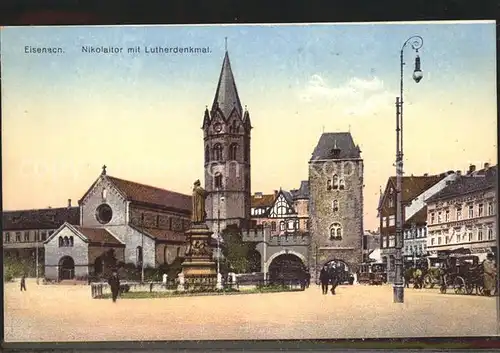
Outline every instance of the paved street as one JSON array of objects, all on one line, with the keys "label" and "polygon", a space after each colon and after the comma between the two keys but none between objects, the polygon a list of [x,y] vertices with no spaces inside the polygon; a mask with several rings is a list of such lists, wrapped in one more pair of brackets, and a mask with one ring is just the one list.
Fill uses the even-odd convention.
[{"label": "paved street", "polygon": [[323,296],[318,286],[313,286],[304,292],[224,296],[151,299],[134,299],[122,300],[114,304],[109,300],[90,299],[90,288],[86,286],[38,286],[30,279],[27,284],[28,291],[21,294],[18,283],[5,284],[5,341],[75,341],[130,340],[267,339],[353,338],[384,337],[496,335],[496,299],[472,296],[442,295],[435,290],[406,290],[406,302],[400,305],[392,303],[392,286],[349,286],[339,287],[337,296]]}]

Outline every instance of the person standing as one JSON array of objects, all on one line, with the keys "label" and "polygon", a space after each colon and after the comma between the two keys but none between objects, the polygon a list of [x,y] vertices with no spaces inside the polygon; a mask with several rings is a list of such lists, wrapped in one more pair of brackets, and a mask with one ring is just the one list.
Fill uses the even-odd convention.
[{"label": "person standing", "polygon": [[322,294],[324,294],[324,295],[328,293],[328,289],[329,277],[328,268],[326,265],[321,269],[319,278],[321,283],[322,290]]},{"label": "person standing", "polygon": [[483,262],[483,270],[484,292],[484,296],[490,296],[495,291],[496,283],[496,272],[497,272],[495,264],[493,260],[495,256],[491,253],[488,253],[487,258]]},{"label": "person standing", "polygon": [[167,288],[167,284],[168,276],[165,272],[163,275],[162,282],[164,287]]},{"label": "person standing", "polygon": [[334,265],[333,265],[330,271],[330,275],[331,291],[332,295],[336,295],[335,290],[338,285],[339,281],[339,274],[336,266]]},{"label": "person standing", "polygon": [[110,286],[112,297],[113,302],[116,302],[119,292],[120,288],[120,280],[118,274],[116,270],[113,270],[111,277],[108,279],[108,283]]},{"label": "person standing", "polygon": [[20,282],[20,290],[22,291],[26,291],[26,276],[27,275],[23,274]]}]

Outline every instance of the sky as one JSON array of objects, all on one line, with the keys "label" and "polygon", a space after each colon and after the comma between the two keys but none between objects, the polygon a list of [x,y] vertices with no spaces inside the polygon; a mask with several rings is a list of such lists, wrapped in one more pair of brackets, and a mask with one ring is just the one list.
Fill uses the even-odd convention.
[{"label": "sky", "polygon": [[[56,27],[5,27],[1,28],[2,102],[2,147],[3,209],[8,210],[66,206],[67,198],[76,203],[99,175],[105,163],[109,175],[189,194],[194,180],[203,178],[203,136],[201,128],[205,106],[212,104],[225,50],[225,37],[233,71],[242,104],[247,106],[252,122],[252,192],[271,193],[280,187],[286,190],[297,188],[308,176],[308,162],[322,132],[350,132],[362,151],[365,166],[364,229],[377,229],[376,211],[380,189],[395,172],[395,98],[399,95],[401,47],[414,34],[423,37],[423,45],[419,52],[424,78],[417,84],[412,79],[415,51],[408,44],[404,50],[404,152],[405,176],[467,169],[470,164],[497,163],[497,138],[495,22],[441,22],[281,25]],[[144,47],[208,47],[206,54],[145,54]],[[82,46],[124,47],[122,54],[83,53]],[[26,54],[25,46],[63,48],[61,54]],[[141,46],[142,53],[128,54],[127,47]]]}]

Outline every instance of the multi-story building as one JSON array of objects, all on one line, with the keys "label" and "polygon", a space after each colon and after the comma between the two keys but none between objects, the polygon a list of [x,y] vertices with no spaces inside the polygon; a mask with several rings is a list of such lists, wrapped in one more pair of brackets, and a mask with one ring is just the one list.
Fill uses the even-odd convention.
[{"label": "multi-story building", "polygon": [[[402,178],[402,191],[403,223],[402,227],[404,240],[403,254],[407,260],[414,259],[425,256],[426,251],[423,245],[426,234],[426,215],[425,198],[438,192],[444,188],[448,182],[451,182],[455,177],[453,172],[437,175],[411,176]],[[382,261],[387,264],[388,281],[393,281],[395,273],[396,231],[395,225],[396,219],[396,177],[390,177],[379,203],[378,211],[380,222],[380,245]]]},{"label": "multi-story building", "polygon": [[274,194],[264,195],[261,193],[255,193],[252,198],[252,207],[251,211],[253,224],[258,228],[269,226],[271,236],[282,236],[300,233],[307,233],[309,225],[309,190],[307,181],[302,181],[300,188],[289,191],[281,190],[275,190]]},{"label": "multi-story building", "polygon": [[375,231],[365,230],[363,237],[363,262],[377,261],[381,260],[380,255],[380,235],[379,231]]},{"label": "multi-story building", "polygon": [[431,255],[435,255],[439,251],[465,250],[484,259],[489,251],[496,253],[497,246],[496,242],[497,237],[496,230],[498,198],[496,189],[497,179],[497,166],[490,166],[486,163],[483,169],[476,171],[475,166],[471,165],[467,173],[458,177],[456,181],[435,195],[427,199],[427,226],[428,230],[427,249]]},{"label": "multi-story building", "polygon": [[38,249],[38,261],[43,267],[44,257],[43,244],[60,226],[66,222],[77,226],[80,222],[80,208],[71,206],[71,200],[68,200],[68,207],[10,211],[4,211],[2,217],[3,247],[3,252],[5,257],[13,258],[20,261],[24,260],[34,264],[37,258],[36,253]]},{"label": "multi-story building", "polygon": [[356,272],[362,260],[362,246],[364,230],[363,223],[363,161],[359,147],[354,142],[352,136],[349,132],[341,133],[323,133],[319,140],[309,163],[310,213],[311,232],[310,271],[315,281],[322,266],[332,261],[343,264],[346,271]]}]

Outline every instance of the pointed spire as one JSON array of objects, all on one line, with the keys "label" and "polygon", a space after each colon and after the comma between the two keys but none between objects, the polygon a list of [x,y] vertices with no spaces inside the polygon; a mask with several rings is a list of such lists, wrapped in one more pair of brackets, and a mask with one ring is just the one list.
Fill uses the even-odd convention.
[{"label": "pointed spire", "polygon": [[106,170],[107,166],[105,164],[104,166],[103,164],[102,169],[101,175],[106,175]]},{"label": "pointed spire", "polygon": [[222,67],[212,108],[212,112],[218,108],[220,109],[226,120],[234,109],[242,116],[242,107],[236,86],[235,81],[231,67],[228,53],[226,50]]},{"label": "pointed spire", "polygon": [[211,119],[210,118],[210,114],[208,108],[208,106],[206,106],[206,109],[205,109],[203,121],[202,128],[203,129],[210,124]]}]

